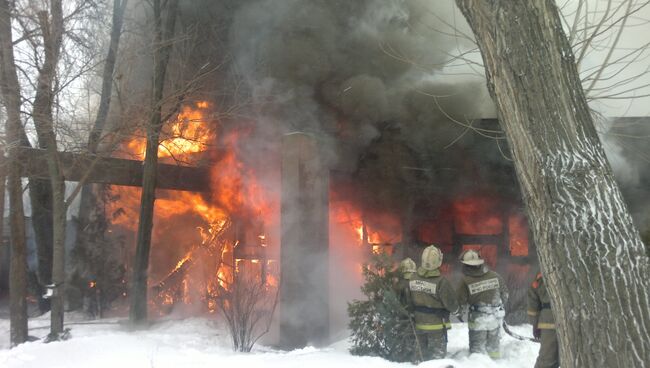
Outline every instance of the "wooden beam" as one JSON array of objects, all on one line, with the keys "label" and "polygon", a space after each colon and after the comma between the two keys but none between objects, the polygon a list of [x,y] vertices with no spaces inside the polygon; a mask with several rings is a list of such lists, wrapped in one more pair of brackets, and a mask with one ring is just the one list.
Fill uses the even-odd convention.
[{"label": "wooden beam", "polygon": [[[68,152],[59,152],[59,159],[62,165],[66,181],[79,181],[86,177],[86,182],[138,187],[142,185],[142,161],[98,156],[89,154],[76,154]],[[194,167],[166,164],[158,164],[158,170],[157,189],[163,189],[199,192],[210,192],[210,169],[203,167]],[[20,147],[18,154],[19,160],[23,163],[22,167],[21,176],[26,177],[28,176],[47,179],[46,150],[24,147]]]}]

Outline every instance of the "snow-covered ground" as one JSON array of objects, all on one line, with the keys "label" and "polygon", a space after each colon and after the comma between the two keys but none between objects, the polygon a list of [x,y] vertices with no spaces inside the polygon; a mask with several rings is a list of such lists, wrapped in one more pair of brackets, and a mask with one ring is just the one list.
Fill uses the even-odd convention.
[{"label": "snow-covered ground", "polygon": [[[116,320],[102,320],[103,324],[71,325],[72,338],[66,341],[46,344],[40,341],[26,343],[9,350],[9,320],[0,319],[0,368],[56,367],[111,368],[142,367],[158,368],[173,367],[266,367],[299,367],[303,368],[336,367],[405,367],[413,365],[407,363],[397,364],[375,357],[356,357],[348,353],[349,341],[342,340],[326,348],[307,348],[286,352],[258,345],[251,353],[236,353],[231,350],[228,334],[211,320],[202,318],[158,322],[146,331],[130,331]],[[503,367],[514,368],[533,367],[538,348],[538,344],[516,340],[504,334],[502,341],[503,359],[494,361],[484,355],[468,354],[466,324],[456,324],[450,332],[448,348],[450,359],[424,362],[418,366],[425,368],[447,367],[464,368]],[[30,320],[30,335],[41,337],[47,334],[47,328],[49,320],[46,316]],[[530,325],[512,327],[514,331],[523,335],[530,335]]]}]

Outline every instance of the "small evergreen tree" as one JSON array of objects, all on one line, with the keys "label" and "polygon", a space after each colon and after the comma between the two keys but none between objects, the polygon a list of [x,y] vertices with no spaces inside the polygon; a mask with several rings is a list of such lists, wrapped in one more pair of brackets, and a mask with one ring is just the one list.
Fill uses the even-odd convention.
[{"label": "small evergreen tree", "polygon": [[365,282],[361,289],[367,300],[355,300],[348,304],[348,313],[350,317],[349,327],[351,331],[352,346],[349,351],[354,355],[378,356],[394,362],[417,362],[422,360],[418,342],[415,333],[414,325],[407,306],[403,304],[395,288],[396,283],[400,276],[398,270],[395,270],[389,257],[385,255],[374,256],[370,264],[363,267],[363,274]]}]

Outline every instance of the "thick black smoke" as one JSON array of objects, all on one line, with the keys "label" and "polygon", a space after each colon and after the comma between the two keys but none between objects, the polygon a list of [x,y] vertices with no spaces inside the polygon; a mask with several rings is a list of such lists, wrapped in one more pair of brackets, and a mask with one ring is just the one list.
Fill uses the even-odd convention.
[{"label": "thick black smoke", "polygon": [[356,158],[370,142],[381,135],[381,125],[390,122],[400,128],[406,144],[423,154],[451,143],[464,128],[449,121],[447,115],[464,122],[491,113],[491,105],[481,79],[442,78],[452,54],[471,46],[441,32],[450,28],[444,23],[457,17],[452,2],[400,1],[391,0],[329,1],[298,0],[285,1],[249,1],[236,11],[228,35],[237,70],[247,82],[259,112],[259,123],[284,131],[299,130],[323,134],[333,140],[334,166],[345,166],[356,162]]}]

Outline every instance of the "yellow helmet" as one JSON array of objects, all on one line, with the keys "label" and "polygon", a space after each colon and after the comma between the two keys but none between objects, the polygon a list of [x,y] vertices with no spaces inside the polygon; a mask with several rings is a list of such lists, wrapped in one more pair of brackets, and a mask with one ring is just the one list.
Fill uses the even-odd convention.
[{"label": "yellow helmet", "polygon": [[459,259],[461,263],[472,266],[476,266],[483,265],[484,263],[484,259],[483,259],[478,251],[470,249],[463,252],[461,254]]},{"label": "yellow helmet", "polygon": [[425,248],[422,254],[422,262],[421,266],[423,270],[430,271],[435,270],[439,268],[442,264],[443,256],[442,252],[434,245],[430,245]]}]

